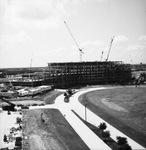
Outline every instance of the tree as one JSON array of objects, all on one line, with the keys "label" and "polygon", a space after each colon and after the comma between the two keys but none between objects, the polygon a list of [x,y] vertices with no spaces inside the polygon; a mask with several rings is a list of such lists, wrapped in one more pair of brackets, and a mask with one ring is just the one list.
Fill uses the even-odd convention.
[{"label": "tree", "polygon": [[118,136],[117,137],[116,136],[118,145],[121,145],[119,146],[127,144],[127,138]]},{"label": "tree", "polygon": [[131,146],[128,145],[130,144],[126,144],[122,146],[118,149],[121,150],[132,150]]},{"label": "tree", "polygon": [[9,141],[7,139],[7,136],[5,134],[4,137],[3,141],[5,142]]},{"label": "tree", "polygon": [[106,132],[102,132],[102,134],[101,134],[103,139],[105,140],[109,139],[110,135],[110,131],[104,131]]},{"label": "tree", "polygon": [[65,98],[67,95],[66,91],[64,94]]},{"label": "tree", "polygon": [[123,137],[117,136],[117,142],[119,146],[119,150],[132,150],[131,145],[130,147],[127,141],[127,138]]},{"label": "tree", "polygon": [[22,122],[21,118],[17,117],[16,119],[16,123],[19,124]]},{"label": "tree", "polygon": [[107,127],[105,123],[100,123],[100,125],[98,126],[101,131],[102,129],[102,131],[106,129],[106,127]]},{"label": "tree", "polygon": [[67,91],[69,95],[72,95],[72,91],[73,90],[69,89]]}]

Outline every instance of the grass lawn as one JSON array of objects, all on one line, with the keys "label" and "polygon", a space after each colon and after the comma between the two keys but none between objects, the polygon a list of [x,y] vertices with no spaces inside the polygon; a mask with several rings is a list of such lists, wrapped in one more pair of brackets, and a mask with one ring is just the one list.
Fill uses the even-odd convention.
[{"label": "grass lawn", "polygon": [[79,98],[80,102],[84,104],[88,104],[88,108],[112,125],[140,144],[146,147],[146,87],[120,87],[116,88],[112,88],[103,90],[93,91],[80,96]]},{"label": "grass lawn", "polygon": [[51,91],[45,94],[41,97],[40,98],[45,101],[45,104],[53,104],[56,98],[60,95],[64,93],[64,92],[56,90],[52,90],[54,91]]},{"label": "grass lawn", "polygon": [[[24,126],[24,132],[27,137],[26,141],[25,139],[24,142],[23,149],[28,150],[40,150],[38,149],[47,150],[66,150],[64,149],[71,150],[82,150],[86,149],[89,150],[89,149],[86,144],[85,144],[74,130],[69,124],[59,110],[55,109],[41,109],[37,110],[28,110],[23,112],[24,118],[24,122],[23,120]],[[42,112],[43,114],[41,118],[41,116]],[[42,119],[43,117],[43,121]]]}]

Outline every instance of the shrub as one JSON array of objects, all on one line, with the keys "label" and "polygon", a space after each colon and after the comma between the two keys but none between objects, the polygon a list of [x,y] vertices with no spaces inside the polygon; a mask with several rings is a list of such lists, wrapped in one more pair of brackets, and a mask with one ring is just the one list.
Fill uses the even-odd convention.
[{"label": "shrub", "polygon": [[16,119],[16,123],[19,124],[22,122],[21,118],[17,117]]},{"label": "shrub", "polygon": [[131,146],[130,146],[127,144],[126,144],[122,146],[118,149],[121,150],[132,150]]},{"label": "shrub", "polygon": [[72,90],[71,89],[67,89],[69,90],[67,91],[69,95],[72,95]]},{"label": "shrub", "polygon": [[102,132],[101,136],[102,134],[102,136],[105,140],[109,138],[110,136],[110,131],[104,131],[106,132]]},{"label": "shrub", "polygon": [[106,129],[106,127],[107,127],[105,123],[100,123],[100,125],[98,126],[101,131],[102,129],[102,131]]},{"label": "shrub", "polygon": [[117,141],[118,145],[121,145],[119,146],[127,144],[127,138],[123,137],[117,136]]}]

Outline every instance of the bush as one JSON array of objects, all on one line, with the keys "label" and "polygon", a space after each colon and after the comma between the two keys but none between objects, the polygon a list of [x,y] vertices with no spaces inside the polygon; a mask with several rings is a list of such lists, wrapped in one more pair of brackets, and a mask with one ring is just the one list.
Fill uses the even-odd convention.
[{"label": "bush", "polygon": [[117,136],[117,141],[118,145],[121,145],[119,146],[127,144],[127,138],[123,137]]},{"label": "bush", "polygon": [[119,150],[132,150],[131,145],[130,147],[127,141],[127,138],[123,137],[117,136],[117,142],[120,147],[119,146]]},{"label": "bush", "polygon": [[16,119],[16,123],[19,124],[22,122],[21,118],[17,117]]},{"label": "bush", "polygon": [[106,127],[107,127],[105,123],[100,123],[100,125],[98,126],[101,131],[102,129],[102,131],[106,129]]},{"label": "bush", "polygon": [[118,149],[121,150],[132,150],[131,146],[130,146],[127,144],[126,144],[122,146]]},{"label": "bush", "polygon": [[109,138],[110,136],[110,131],[104,131],[106,132],[102,132],[101,136],[102,134],[102,136],[105,140]]},{"label": "bush", "polygon": [[72,95],[72,90],[71,89],[67,89],[69,90],[67,91],[69,95]]}]

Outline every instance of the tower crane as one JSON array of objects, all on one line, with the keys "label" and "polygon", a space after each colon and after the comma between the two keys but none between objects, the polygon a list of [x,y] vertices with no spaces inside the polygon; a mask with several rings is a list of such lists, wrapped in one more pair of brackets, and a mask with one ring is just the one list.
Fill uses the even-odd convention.
[{"label": "tower crane", "polygon": [[106,61],[108,61],[109,56],[112,44],[115,37],[114,35],[112,39],[111,37],[111,40],[108,53]]},{"label": "tower crane", "polygon": [[32,55],[30,65],[30,70],[32,66],[33,57],[33,53]]},{"label": "tower crane", "polygon": [[100,61],[102,61],[102,59],[104,51],[102,51]]},{"label": "tower crane", "polygon": [[66,22],[64,21],[65,24],[71,36],[77,47],[79,51],[80,55],[80,62],[82,62],[82,54],[84,54],[81,48],[80,49],[72,33],[71,32],[71,31],[68,26]]}]

